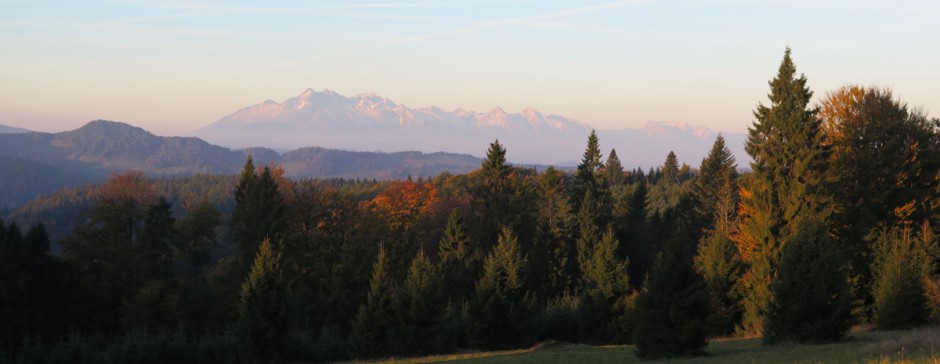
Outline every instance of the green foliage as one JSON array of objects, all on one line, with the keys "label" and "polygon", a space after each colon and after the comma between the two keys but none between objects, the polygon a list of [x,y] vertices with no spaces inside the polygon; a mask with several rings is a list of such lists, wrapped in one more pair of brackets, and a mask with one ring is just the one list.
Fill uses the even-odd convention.
[{"label": "green foliage", "polygon": [[446,297],[451,303],[460,304],[466,300],[472,294],[475,277],[476,267],[481,259],[477,256],[481,253],[472,249],[470,239],[466,234],[463,222],[458,212],[454,209],[451,213],[443,233],[443,237],[439,243],[438,254],[440,270],[444,281],[444,286],[448,287]]},{"label": "green foliage", "polygon": [[43,225],[34,226],[23,237],[17,224],[13,223],[6,225],[0,219],[0,293],[0,332],[0,361],[17,357],[23,348],[35,342],[54,341],[65,333],[66,326],[62,312],[66,301],[59,293],[64,291],[64,271],[61,263],[49,253],[49,240]]},{"label": "green foliage", "polygon": [[528,203],[526,195],[528,191],[524,188],[520,175],[506,161],[506,149],[497,141],[491,143],[478,174],[476,184],[470,188],[472,225],[471,237],[480,244],[481,253],[489,252],[492,247],[492,242],[496,241],[502,226],[509,226],[527,237],[524,241],[529,241],[534,230],[530,232],[531,215],[534,204]]},{"label": "green foliage", "polygon": [[362,358],[382,357],[391,355],[400,349],[400,340],[404,339],[397,331],[400,327],[397,314],[400,310],[398,306],[397,288],[389,276],[387,269],[387,254],[383,245],[380,250],[374,266],[367,300],[361,305],[353,323],[350,342],[354,356]]},{"label": "green foliage", "polygon": [[925,259],[921,247],[926,246],[919,237],[913,237],[909,228],[894,228],[882,232],[875,243],[874,256],[874,270],[875,283],[873,287],[874,307],[874,322],[879,329],[890,330],[910,328],[925,323],[928,315],[927,302],[923,282],[923,264],[917,264]]},{"label": "green foliage", "polygon": [[627,272],[628,262],[617,258],[616,251],[619,243],[612,230],[608,229],[594,248],[590,258],[583,262],[581,267],[583,284],[584,315],[583,330],[586,340],[593,342],[623,342],[627,336],[620,328],[616,319],[625,313],[626,298],[631,292],[630,280]]},{"label": "green foliage", "polygon": [[709,311],[709,298],[703,278],[694,268],[692,262],[692,243],[679,235],[668,241],[657,260],[643,289],[636,300],[635,325],[635,335],[637,355],[642,358],[652,358],[694,356],[703,355],[706,345],[706,321]]},{"label": "green foliage", "polygon": [[804,214],[822,214],[826,219],[827,197],[823,190],[828,147],[823,141],[824,136],[815,108],[807,108],[813,93],[808,88],[805,76],[796,77],[796,70],[787,48],[777,76],[769,82],[771,107],[759,105],[754,113],[756,120],[750,128],[745,150],[753,159],[751,166],[753,172],[743,181],[741,198],[740,221],[733,237],[744,257],[747,268],[743,281],[745,311],[740,331],[754,336],[764,331],[761,325],[771,298],[769,286],[776,275],[777,267],[784,244],[795,232],[795,221]]},{"label": "green foliage", "polygon": [[878,236],[877,226],[893,226],[900,223],[917,223],[931,219],[931,205],[937,198],[935,171],[940,159],[940,143],[935,125],[921,112],[906,105],[893,97],[891,90],[855,87],[843,88],[829,95],[823,103],[823,118],[829,130],[829,141],[834,146],[831,161],[833,171],[829,188],[834,198],[836,239],[850,257],[850,269],[859,318],[865,320],[872,316],[874,299],[869,288],[875,283],[871,270],[872,260],[869,247]]},{"label": "green foliage", "polygon": [[693,186],[693,195],[695,199],[696,217],[706,230],[713,228],[716,224],[720,205],[726,206],[730,204],[731,208],[723,212],[725,216],[734,214],[738,198],[736,184],[737,175],[735,159],[729,148],[725,144],[724,136],[718,135],[707,157],[703,160],[699,170],[699,175]]},{"label": "green foliage", "polygon": [[678,160],[676,154],[671,150],[667,155],[666,160],[662,168],[662,178],[660,182],[668,186],[669,185],[677,184],[679,181],[679,169]]},{"label": "green foliage", "polygon": [[239,259],[243,267],[243,271],[247,271],[258,249],[259,242],[269,239],[276,241],[282,238],[282,234],[284,230],[284,213],[286,208],[284,198],[270,168],[266,166],[259,174],[255,169],[254,163],[249,155],[235,190],[235,210],[232,214],[232,230],[238,250]]},{"label": "green foliage", "polygon": [[279,347],[288,330],[288,321],[286,305],[287,300],[281,268],[282,256],[281,250],[266,239],[260,245],[251,269],[246,279],[242,285],[238,311],[237,333],[238,333],[240,359],[244,362],[249,363],[276,362],[280,360]]},{"label": "green foliage", "polygon": [[446,336],[446,302],[443,291],[442,281],[438,271],[423,253],[419,252],[412,262],[407,276],[398,297],[399,301],[398,305],[402,326],[399,336],[402,343],[400,353],[413,356],[444,352],[448,349],[447,344],[454,342]]},{"label": "green foliage", "polygon": [[513,234],[510,228],[504,227],[500,234],[497,245],[484,261],[484,269],[482,277],[477,281],[474,294],[466,309],[468,323],[467,334],[471,346],[477,348],[492,349],[513,347],[529,343],[531,339],[528,328],[534,302],[532,295],[527,291],[523,280],[527,259],[522,256],[517,238]]},{"label": "green foliage", "polygon": [[711,299],[712,311],[708,319],[709,334],[713,336],[726,336],[731,334],[742,318],[738,285],[738,280],[743,270],[741,259],[736,246],[730,237],[733,233],[739,196],[736,181],[737,174],[733,156],[725,145],[723,137],[719,136],[708,156],[703,160],[699,176],[693,188],[693,195],[695,202],[695,215],[696,223],[703,227],[704,236],[700,240],[695,261],[696,266],[706,282]]},{"label": "green foliage", "polygon": [[844,269],[845,259],[831,241],[829,235],[829,228],[822,220],[811,218],[800,222],[796,233],[785,242],[776,277],[770,288],[772,296],[765,319],[764,328],[764,340],[768,343],[788,342],[813,343],[833,341],[842,339],[852,324],[851,309],[851,297]]},{"label": "green foliage", "polygon": [[604,182],[607,186],[619,186],[625,183],[625,176],[622,164],[617,154],[615,149],[611,149],[611,151],[603,168],[602,167]]},{"label": "green foliage", "polygon": [[530,264],[530,272],[529,281],[533,287],[541,287],[541,297],[550,297],[574,290],[578,268],[575,259],[576,249],[571,243],[571,210],[568,197],[566,175],[553,167],[549,167],[541,175],[538,182],[538,205],[537,216],[538,228],[535,243],[529,254]]}]

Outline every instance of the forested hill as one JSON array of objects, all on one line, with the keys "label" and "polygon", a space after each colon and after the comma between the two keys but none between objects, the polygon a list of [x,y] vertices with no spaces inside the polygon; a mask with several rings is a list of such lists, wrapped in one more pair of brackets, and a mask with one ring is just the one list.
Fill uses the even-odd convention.
[{"label": "forested hill", "polygon": [[480,160],[472,156],[446,153],[427,154],[416,152],[382,153],[374,152],[351,152],[309,147],[282,154],[266,148],[235,150],[213,145],[195,137],[161,137],[135,126],[97,119],[76,130],[57,133],[36,132],[12,134],[0,134],[0,163],[7,172],[0,175],[0,210],[13,209],[36,197],[66,187],[76,187],[91,182],[103,181],[108,174],[130,170],[140,170],[151,176],[187,176],[197,174],[237,174],[250,153],[258,163],[277,163],[283,166],[288,177],[309,178],[358,178],[383,180],[435,175],[445,171],[453,173],[465,173],[480,166]]}]

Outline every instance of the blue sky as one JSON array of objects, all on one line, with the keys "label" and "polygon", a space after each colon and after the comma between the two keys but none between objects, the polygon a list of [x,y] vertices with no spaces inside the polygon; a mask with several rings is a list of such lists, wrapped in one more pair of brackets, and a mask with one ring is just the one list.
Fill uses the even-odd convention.
[{"label": "blue sky", "polygon": [[335,1],[76,1],[0,0],[0,123],[49,132],[73,129],[95,118],[124,121],[164,135],[181,134],[210,123],[242,107],[270,99],[281,101],[308,88],[333,90],[349,96],[372,91],[410,107],[434,106],[486,111],[498,106],[514,113],[526,107],[574,118],[603,129],[638,127],[648,121],[682,121],[722,131],[744,131],[753,120],[752,111],[759,102],[766,102],[767,83],[775,74],[786,45],[791,47],[799,72],[804,73],[817,97],[845,84],[889,87],[905,102],[940,117],[940,4],[924,1],[654,1],[502,1],[473,0]]}]

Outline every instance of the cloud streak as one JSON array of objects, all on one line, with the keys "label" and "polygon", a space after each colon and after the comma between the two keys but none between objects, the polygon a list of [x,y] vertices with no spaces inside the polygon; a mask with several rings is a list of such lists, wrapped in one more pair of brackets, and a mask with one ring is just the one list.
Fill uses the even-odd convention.
[{"label": "cloud streak", "polygon": [[291,61],[285,64],[298,64],[331,57],[343,55],[365,50],[399,45],[424,41],[478,31],[503,26],[516,25],[579,14],[629,6],[652,2],[654,0],[622,0],[567,9],[556,11],[489,21],[479,23],[455,29],[392,39],[373,44],[343,49]]}]

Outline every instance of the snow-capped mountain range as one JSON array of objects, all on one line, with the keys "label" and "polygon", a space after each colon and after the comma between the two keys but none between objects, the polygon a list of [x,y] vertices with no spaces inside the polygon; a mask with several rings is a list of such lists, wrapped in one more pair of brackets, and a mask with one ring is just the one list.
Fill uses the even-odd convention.
[{"label": "snow-capped mountain range", "polygon": [[[465,153],[482,157],[491,142],[497,138],[507,149],[507,160],[517,163],[572,165],[581,159],[591,127],[585,123],[558,115],[546,115],[530,108],[512,114],[498,107],[486,113],[463,110],[448,111],[435,107],[413,109],[375,94],[362,94],[349,97],[327,90],[319,92],[308,89],[299,95],[279,103],[271,100],[241,109],[190,134],[210,142],[232,148],[261,146],[278,149],[291,149],[310,146],[359,151],[401,151],[444,152]],[[697,166],[708,151],[718,133],[703,127],[696,127],[680,122],[662,122],[650,121],[641,129],[597,130],[604,156],[614,147],[626,168],[661,165],[670,150],[674,151],[681,161]],[[729,146],[735,154],[742,167],[749,161],[743,151],[744,133],[723,133]]]}]

